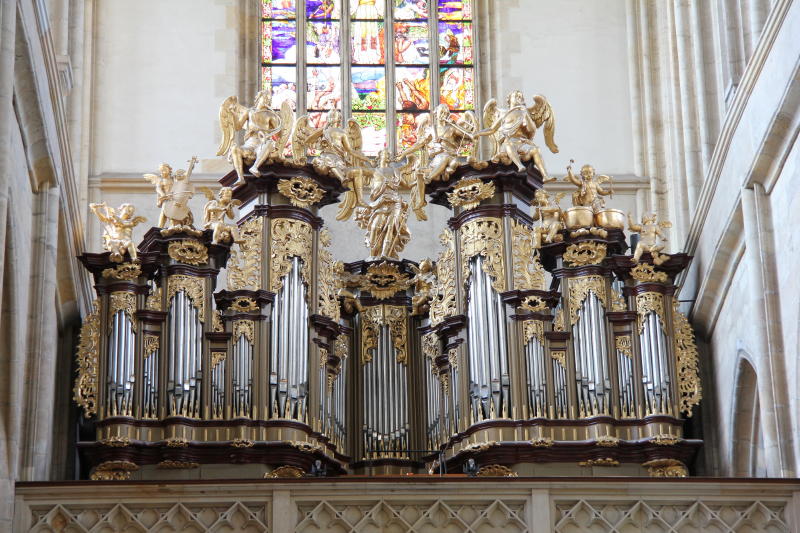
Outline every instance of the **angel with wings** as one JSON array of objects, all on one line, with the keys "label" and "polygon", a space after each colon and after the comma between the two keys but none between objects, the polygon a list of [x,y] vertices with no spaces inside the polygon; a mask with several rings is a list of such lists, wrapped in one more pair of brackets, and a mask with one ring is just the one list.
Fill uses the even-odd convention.
[{"label": "angel with wings", "polygon": [[299,117],[295,123],[291,139],[292,160],[295,165],[305,165],[307,161],[307,153],[309,149],[317,146],[323,135],[323,129],[315,127],[311,122],[311,118],[307,114]]},{"label": "angel with wings", "polygon": [[[573,206],[585,206],[592,207],[595,212],[605,207],[605,203],[604,196],[613,195],[613,181],[611,177],[607,175],[596,176],[596,172],[594,167],[588,164],[583,166],[580,171],[580,176],[576,176],[572,171],[571,163],[567,168],[567,174],[563,180],[570,182],[579,188],[572,194]],[[601,185],[608,182],[610,188],[606,189]],[[569,161],[574,164],[574,159]]]},{"label": "angel with wings", "polygon": [[203,229],[212,229],[212,244],[235,242],[240,244],[244,242],[240,235],[238,228],[235,224],[230,224],[226,222],[226,217],[234,220],[234,209],[241,205],[241,201],[232,199],[232,189],[229,187],[222,187],[216,197],[211,189],[207,187],[200,187],[208,201],[204,208]]},{"label": "angel with wings", "polygon": [[436,277],[434,264],[431,259],[427,258],[420,262],[418,266],[409,265],[415,276],[409,282],[414,288],[411,305],[412,311],[411,316],[424,314],[429,308],[430,299],[432,298],[436,281]]},{"label": "angel with wings", "polygon": [[191,175],[198,159],[194,155],[188,162],[187,170],[179,169],[173,175],[171,166],[163,162],[159,167],[159,174],[145,174],[144,178],[151,182],[155,187],[157,197],[156,202],[161,209],[158,226],[167,229],[176,228],[180,229],[185,228],[192,229],[193,215],[188,204],[194,193],[194,187],[190,181]]},{"label": "angel with wings", "polygon": [[[260,176],[259,166],[268,161],[281,160],[293,126],[293,112],[288,101],[282,102],[279,114],[270,108],[271,99],[268,91],[263,90],[257,93],[253,108],[248,108],[239,103],[237,96],[230,96],[222,103],[219,114],[222,139],[217,154],[219,156],[226,155],[235,168],[239,180],[243,180],[244,164],[251,164],[249,171],[253,176]],[[237,134],[240,130],[244,132],[241,144],[237,142]]]},{"label": "angel with wings", "polygon": [[105,203],[91,203],[90,208],[104,226],[103,237],[103,246],[105,250],[111,252],[110,257],[111,262],[123,263],[125,252],[129,254],[131,261],[138,261],[137,248],[132,239],[133,228],[140,223],[145,222],[147,218],[140,216],[134,216],[134,206],[125,202],[116,209],[110,207]]},{"label": "angel with wings", "polygon": [[559,204],[565,193],[556,193],[554,202],[550,197],[543,189],[538,189],[535,194],[532,214],[534,219],[539,221],[540,225],[535,229],[534,238],[534,248],[540,248],[543,243],[551,243],[564,239],[557,231],[564,229],[563,214]]},{"label": "angel with wings", "polygon": [[492,143],[492,162],[513,162],[520,172],[524,170],[523,161],[533,160],[535,165],[542,175],[545,182],[551,181],[546,171],[540,151],[533,139],[538,127],[544,126],[545,142],[552,153],[558,153],[558,148],[554,141],[555,119],[552,107],[542,95],[533,96],[534,105],[526,108],[524,96],[520,91],[513,91],[507,98],[508,109],[498,108],[496,100],[492,99],[484,106],[483,123],[486,128],[475,135],[489,137]]},{"label": "angel with wings", "polygon": [[668,221],[658,223],[656,214],[647,215],[643,216],[641,224],[636,224],[628,213],[628,218],[629,229],[634,232],[638,232],[640,236],[639,241],[635,249],[633,257],[634,263],[638,263],[643,253],[650,252],[654,265],[660,265],[669,259],[669,255],[659,253],[665,249],[665,244],[659,242],[659,240],[666,242],[668,237],[660,230],[671,228],[672,224]]}]

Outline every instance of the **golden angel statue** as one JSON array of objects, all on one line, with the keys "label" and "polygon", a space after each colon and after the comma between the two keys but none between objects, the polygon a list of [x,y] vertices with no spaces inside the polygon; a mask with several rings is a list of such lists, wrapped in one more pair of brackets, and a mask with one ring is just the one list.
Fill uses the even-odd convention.
[{"label": "golden angel statue", "polygon": [[103,237],[103,246],[105,250],[111,252],[110,261],[118,263],[123,262],[126,251],[132,261],[138,261],[137,248],[132,239],[133,228],[140,223],[145,222],[147,218],[140,216],[134,216],[135,207],[125,202],[116,209],[110,207],[105,203],[91,203],[90,208],[104,226]]},{"label": "golden angel statue", "polygon": [[166,163],[162,163],[159,168],[160,174],[145,174],[144,178],[151,182],[155,187],[157,197],[156,202],[161,209],[158,226],[170,230],[193,230],[193,215],[188,204],[194,193],[194,187],[190,181],[192,172],[197,161],[197,157],[193,156],[188,162],[189,164],[186,170],[179,169],[173,175],[171,166]]},{"label": "golden angel statue", "polygon": [[534,219],[539,221],[540,225],[535,228],[534,237],[534,248],[540,248],[543,243],[551,243],[563,240],[563,237],[558,232],[565,228],[562,210],[558,204],[566,193],[556,193],[554,202],[550,197],[543,189],[538,189],[535,194],[532,215]]},{"label": "golden angel statue", "polygon": [[641,224],[636,224],[628,213],[628,222],[630,231],[639,233],[640,237],[634,252],[633,259],[635,263],[639,262],[643,253],[650,252],[654,265],[660,265],[669,259],[668,255],[659,253],[664,250],[665,245],[659,243],[659,240],[666,242],[668,237],[660,230],[671,228],[672,224],[668,221],[658,223],[656,214],[647,215],[643,216]]},{"label": "golden angel statue", "polygon": [[418,266],[410,265],[411,270],[416,274],[409,282],[414,288],[411,305],[412,309],[411,316],[424,314],[429,309],[429,302],[433,295],[436,278],[434,264],[430,259],[426,258],[420,262]]},{"label": "golden angel statue", "polygon": [[[585,206],[592,207],[595,212],[605,207],[605,203],[604,196],[613,195],[613,182],[611,177],[606,175],[596,176],[595,168],[588,164],[583,166],[578,177],[572,172],[572,165],[567,166],[567,174],[563,181],[569,181],[579,188],[572,194],[573,206]],[[609,183],[609,189],[604,189],[602,183]],[[574,164],[574,159],[569,161]]]},{"label": "golden angel statue", "polygon": [[240,244],[244,242],[240,235],[238,228],[235,224],[230,224],[226,222],[226,218],[235,219],[234,209],[240,205],[242,201],[232,199],[232,189],[229,187],[222,187],[219,191],[217,196],[207,187],[200,187],[208,201],[205,205],[204,210],[203,227],[206,229],[212,229],[212,243],[216,244],[221,243],[228,243],[232,241]]},{"label": "golden angel statue", "polygon": [[[270,109],[270,96],[268,91],[259,91],[256,96],[253,107],[248,108],[239,103],[237,96],[229,96],[221,105],[219,115],[222,138],[217,154],[219,156],[226,155],[235,168],[239,180],[243,180],[244,164],[250,164],[249,172],[256,177],[261,176],[259,168],[263,163],[282,159],[293,126],[294,114],[288,101],[283,101],[279,113]],[[244,132],[241,144],[236,139],[238,131]]]},{"label": "golden angel statue", "polygon": [[526,107],[525,99],[521,91],[512,91],[507,98],[508,109],[499,108],[495,99],[489,100],[484,107],[483,118],[484,129],[475,135],[490,137],[493,162],[514,163],[520,172],[524,170],[523,161],[533,160],[535,165],[542,175],[545,182],[550,181],[539,149],[533,139],[538,128],[544,126],[545,143],[552,153],[558,153],[558,148],[554,140],[555,122],[554,112],[548,101],[542,95],[534,95],[532,107]]},{"label": "golden angel statue", "polygon": [[333,266],[336,288],[337,286],[337,297],[341,299],[343,308],[348,313],[363,312],[363,307],[358,297],[350,290],[359,286],[361,279],[360,275],[353,274],[345,270],[344,263],[340,261],[336,261]]},{"label": "golden angel statue", "polygon": [[295,165],[305,165],[307,161],[307,153],[309,149],[317,146],[323,135],[323,129],[314,127],[310,122],[308,114],[300,116],[296,121],[292,133],[291,142],[292,160]]}]

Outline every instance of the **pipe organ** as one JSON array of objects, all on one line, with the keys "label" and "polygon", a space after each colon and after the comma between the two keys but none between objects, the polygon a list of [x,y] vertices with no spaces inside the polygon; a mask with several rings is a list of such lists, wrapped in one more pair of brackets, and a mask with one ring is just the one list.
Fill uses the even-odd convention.
[{"label": "pipe organ", "polygon": [[[684,423],[701,395],[693,334],[675,299],[676,278],[691,260],[684,254],[667,254],[656,245],[659,232],[655,218],[627,225],[643,237],[630,251],[623,214],[601,202],[603,178],[584,166],[572,207],[561,208],[543,189],[543,168],[533,156],[516,165],[512,160],[460,161],[443,178],[386,193],[402,173],[386,159],[361,174],[362,197],[350,177],[332,172],[324,153],[311,162],[267,160],[256,175],[232,172],[220,179],[224,191],[206,205],[206,228],[196,230],[189,219],[147,231],[135,259],[109,251],[80,258],[94,276],[98,298],[85,322],[77,355],[76,401],[83,407],[83,424],[95,437],[78,443],[84,474],[98,479],[157,478],[164,469],[193,471],[222,463],[232,477],[308,473],[319,460],[328,475],[460,472],[467,459],[519,473],[685,475],[701,442],[684,434]],[[428,201],[451,209],[437,258],[416,263],[393,256],[406,240],[407,200],[416,211]],[[339,263],[318,208],[340,200],[340,219],[355,209],[368,241],[378,235],[395,248],[369,245],[373,255],[355,263]],[[239,206],[238,220],[229,226],[207,214],[222,205],[230,215]],[[167,216],[177,221],[183,213],[176,206]],[[223,268],[227,286],[217,286]]]}]

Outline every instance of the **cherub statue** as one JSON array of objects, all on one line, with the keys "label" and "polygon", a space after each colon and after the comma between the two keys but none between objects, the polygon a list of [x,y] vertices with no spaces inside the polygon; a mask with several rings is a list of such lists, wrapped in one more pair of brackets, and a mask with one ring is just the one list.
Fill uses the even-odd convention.
[{"label": "cherub statue", "polygon": [[361,312],[363,307],[358,298],[350,289],[359,286],[361,277],[346,271],[344,267],[344,263],[337,260],[334,264],[334,274],[336,282],[336,286],[338,287],[337,296],[342,299],[342,303],[344,310],[348,313]]},{"label": "cherub statue", "polygon": [[193,216],[188,204],[194,193],[194,187],[190,181],[193,169],[197,161],[197,157],[193,156],[188,162],[189,164],[186,170],[179,169],[172,175],[172,168],[166,163],[162,163],[159,168],[161,175],[145,174],[144,178],[151,182],[155,187],[157,197],[156,202],[161,211],[158,225],[166,230],[183,229],[193,230]]},{"label": "cherub statue", "polygon": [[533,97],[534,105],[527,108],[523,94],[519,91],[512,91],[507,98],[508,109],[498,108],[496,100],[492,98],[484,107],[483,121],[485,129],[475,135],[491,137],[492,145],[492,161],[514,162],[520,172],[524,170],[522,162],[532,159],[545,181],[552,181],[547,174],[539,148],[533,141],[537,128],[544,126],[545,142],[552,153],[558,153],[558,148],[554,141],[555,118],[552,108],[547,100],[539,94]]},{"label": "cherub statue", "polygon": [[665,248],[665,244],[659,244],[659,240],[666,242],[668,237],[660,230],[669,228],[673,225],[668,221],[657,223],[657,216],[654,214],[643,216],[641,224],[636,224],[628,213],[628,222],[630,231],[638,232],[640,236],[639,241],[635,249],[633,257],[634,263],[638,263],[641,257],[644,252],[649,252],[655,265],[660,265],[669,259],[669,255],[659,253]]},{"label": "cherub statue", "polygon": [[235,224],[227,224],[226,217],[234,219],[234,209],[240,205],[242,201],[232,199],[232,189],[229,187],[222,187],[215,198],[213,191],[207,187],[201,188],[208,201],[204,208],[204,216],[203,220],[205,229],[212,229],[212,243],[217,244],[221,242],[228,243],[232,241],[240,244],[245,242],[240,235],[238,228]]},{"label": "cherub statue", "polygon": [[138,261],[137,248],[132,239],[133,228],[140,223],[145,222],[147,218],[140,216],[134,216],[135,207],[125,202],[116,209],[110,207],[105,203],[91,203],[90,208],[104,226],[103,237],[103,246],[105,250],[111,252],[110,261],[118,263],[123,262],[126,251],[132,261]]},{"label": "cherub statue", "polygon": [[543,243],[551,243],[563,240],[563,237],[557,232],[565,228],[563,220],[563,212],[558,204],[566,193],[556,193],[554,202],[542,188],[536,191],[533,205],[534,209],[532,215],[534,219],[539,220],[540,224],[535,230],[534,237],[534,248],[540,248]]},{"label": "cherub statue", "polygon": [[[613,195],[613,186],[612,177],[605,175],[596,176],[595,170],[593,166],[587,164],[582,167],[580,172],[580,176],[576,176],[572,171],[572,164],[575,160],[570,160],[571,164],[567,166],[567,174],[563,180],[573,183],[579,189],[572,194],[573,206],[585,206],[592,207],[595,212],[605,207],[605,200],[601,197]],[[602,183],[609,183],[609,189],[607,190],[602,187]]]},{"label": "cherub statue", "polygon": [[429,307],[429,301],[433,294],[434,286],[436,279],[433,262],[429,259],[425,259],[416,266],[410,265],[416,275],[408,282],[414,286],[414,294],[411,301],[412,311],[412,316],[424,314]]},{"label": "cherub statue", "polygon": [[[219,114],[222,139],[217,154],[219,156],[226,155],[236,170],[239,180],[243,180],[244,164],[251,164],[249,172],[256,177],[260,176],[259,166],[268,161],[281,160],[293,126],[293,112],[288,101],[283,102],[279,113],[270,109],[270,93],[263,89],[257,93],[253,107],[249,108],[239,104],[237,96],[230,96],[221,105]],[[244,132],[241,145],[236,140],[236,134],[240,131]]]}]

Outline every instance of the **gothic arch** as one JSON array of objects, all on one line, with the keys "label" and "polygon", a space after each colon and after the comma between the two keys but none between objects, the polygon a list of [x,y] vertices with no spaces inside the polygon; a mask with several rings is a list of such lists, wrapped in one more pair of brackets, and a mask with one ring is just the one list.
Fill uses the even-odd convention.
[{"label": "gothic arch", "polygon": [[766,475],[763,464],[763,434],[761,426],[761,414],[758,390],[758,376],[750,360],[750,355],[741,349],[738,354],[738,363],[736,372],[732,419],[732,426],[731,475],[738,477],[762,477]]}]

